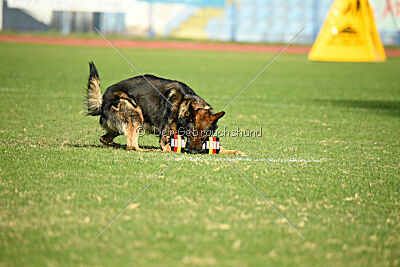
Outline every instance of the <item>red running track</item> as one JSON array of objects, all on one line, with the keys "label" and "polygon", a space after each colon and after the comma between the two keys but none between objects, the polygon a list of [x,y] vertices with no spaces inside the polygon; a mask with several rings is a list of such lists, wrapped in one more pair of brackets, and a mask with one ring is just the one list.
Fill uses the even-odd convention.
[{"label": "red running track", "polygon": [[[127,40],[111,40],[117,47],[128,48],[160,49],[189,50],[221,51],[250,52],[277,52],[284,46],[268,45],[221,43],[211,43],[189,42],[163,41],[149,41]],[[87,46],[106,47],[110,45],[105,40],[101,39],[66,38],[56,37],[28,36],[16,36],[0,35],[0,42],[23,43],[48,44],[60,45]],[[298,46],[289,46],[285,51],[285,53],[305,54],[309,53],[310,47]],[[400,57],[400,49],[385,49],[387,56]]]}]

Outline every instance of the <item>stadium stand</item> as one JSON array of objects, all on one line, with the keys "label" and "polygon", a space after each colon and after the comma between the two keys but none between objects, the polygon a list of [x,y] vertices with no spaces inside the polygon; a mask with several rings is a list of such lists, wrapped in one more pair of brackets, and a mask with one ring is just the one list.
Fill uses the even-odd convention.
[{"label": "stadium stand", "polygon": [[226,6],[221,17],[212,18],[208,21],[207,28],[208,38],[216,40],[232,40],[249,42],[262,42],[279,43],[287,41],[298,31],[304,26],[307,26],[302,35],[297,41],[299,43],[310,43],[316,36],[320,26],[324,22],[324,17],[328,10],[331,3],[329,0],[306,0],[302,1],[298,0],[281,1],[273,0],[243,0],[238,2],[236,6]]}]

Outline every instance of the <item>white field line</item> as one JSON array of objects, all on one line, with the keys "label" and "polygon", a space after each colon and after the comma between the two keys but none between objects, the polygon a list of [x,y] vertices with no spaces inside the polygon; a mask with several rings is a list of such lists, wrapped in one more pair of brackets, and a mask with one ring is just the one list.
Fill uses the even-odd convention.
[{"label": "white field line", "polygon": [[[330,160],[330,159],[325,158],[317,159],[303,159],[293,158],[289,159],[279,158],[252,158],[242,157],[239,157],[235,158],[229,158],[229,161],[236,162],[260,162],[281,163],[317,163],[326,162]],[[224,158],[217,158],[212,156],[206,157],[193,157],[187,156],[178,159],[175,161],[190,161],[194,162],[211,161],[224,161]]]},{"label": "white field line", "polygon": [[5,87],[0,87],[0,92],[21,92],[24,90],[20,88],[11,87],[13,88]]}]

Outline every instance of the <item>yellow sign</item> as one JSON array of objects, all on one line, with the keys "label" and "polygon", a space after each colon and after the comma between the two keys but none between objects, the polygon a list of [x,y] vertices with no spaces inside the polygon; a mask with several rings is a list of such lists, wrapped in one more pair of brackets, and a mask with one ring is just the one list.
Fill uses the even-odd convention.
[{"label": "yellow sign", "polygon": [[354,62],[377,62],[386,60],[385,52],[375,24],[373,13],[368,0],[335,0],[329,11],[328,16],[308,56],[309,59],[315,61],[331,61]]}]

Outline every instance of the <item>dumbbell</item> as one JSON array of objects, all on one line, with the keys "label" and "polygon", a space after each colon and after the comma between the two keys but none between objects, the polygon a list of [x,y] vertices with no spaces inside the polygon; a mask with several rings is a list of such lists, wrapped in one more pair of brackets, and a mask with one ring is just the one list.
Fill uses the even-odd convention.
[{"label": "dumbbell", "polygon": [[[202,147],[202,151],[199,153],[206,154],[218,154],[220,151],[220,142],[219,137],[210,137],[203,143]],[[178,153],[184,153],[186,150],[186,142],[184,137],[180,135],[174,134],[176,135],[171,135],[170,139],[171,151]]]}]

